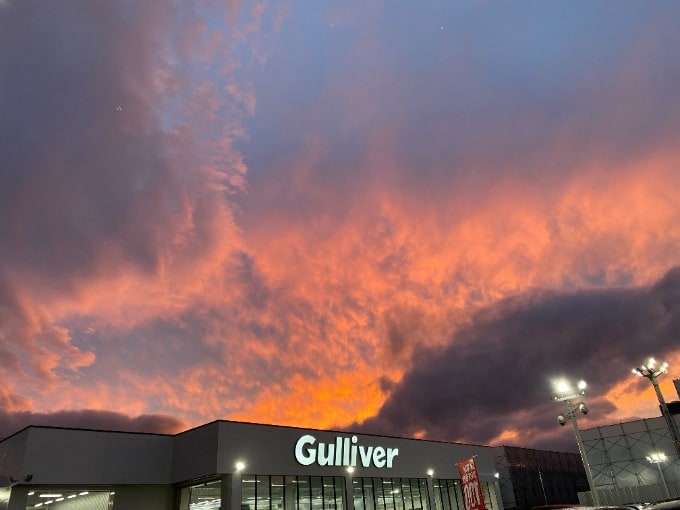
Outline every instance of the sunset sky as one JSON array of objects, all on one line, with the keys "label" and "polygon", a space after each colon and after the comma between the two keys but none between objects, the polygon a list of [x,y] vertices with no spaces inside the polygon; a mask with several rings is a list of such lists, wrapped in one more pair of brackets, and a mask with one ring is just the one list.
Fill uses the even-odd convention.
[{"label": "sunset sky", "polygon": [[629,372],[651,355],[670,363],[670,372],[659,379],[667,400],[678,400],[672,381],[680,377],[680,5],[674,1],[467,1],[361,0],[181,1],[0,0],[0,437],[34,424],[177,433],[217,418],[495,445],[502,444],[558,450],[576,449],[573,431],[554,420],[562,408],[551,402],[551,380],[558,375],[587,379],[590,414],[580,421],[582,428],[660,414],[651,384]]}]

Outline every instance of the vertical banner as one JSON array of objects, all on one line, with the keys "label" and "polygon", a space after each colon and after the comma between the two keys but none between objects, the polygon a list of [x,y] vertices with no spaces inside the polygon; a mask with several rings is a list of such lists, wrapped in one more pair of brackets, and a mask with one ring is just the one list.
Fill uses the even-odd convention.
[{"label": "vertical banner", "polygon": [[473,456],[457,463],[461,481],[465,510],[485,510],[485,505],[480,481],[479,480],[478,473]]}]

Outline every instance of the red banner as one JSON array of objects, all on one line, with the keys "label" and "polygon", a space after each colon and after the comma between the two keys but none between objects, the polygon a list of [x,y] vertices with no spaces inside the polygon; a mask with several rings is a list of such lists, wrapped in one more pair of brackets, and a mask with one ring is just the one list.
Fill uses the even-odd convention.
[{"label": "red banner", "polygon": [[465,510],[485,510],[485,505],[481,485],[473,456],[457,463],[461,481]]}]

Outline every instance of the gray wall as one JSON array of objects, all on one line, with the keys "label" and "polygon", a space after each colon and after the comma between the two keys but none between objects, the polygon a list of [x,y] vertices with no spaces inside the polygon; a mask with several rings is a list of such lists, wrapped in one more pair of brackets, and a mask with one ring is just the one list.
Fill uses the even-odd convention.
[{"label": "gray wall", "polygon": [[217,466],[219,422],[213,422],[177,435],[173,438],[172,461],[172,469],[171,478],[173,483],[178,483],[199,478],[218,473]]},{"label": "gray wall", "polygon": [[115,488],[116,493],[113,500],[114,501],[113,510],[169,510],[173,508],[174,498],[174,493],[173,488],[168,486],[154,487],[125,486]]},{"label": "gray wall", "polygon": [[22,469],[27,442],[29,433],[28,429],[25,429],[0,442],[0,476],[4,485],[9,485],[11,476],[15,479],[22,479],[27,473],[22,473]]},{"label": "gray wall", "polygon": [[426,478],[428,469],[434,469],[434,478],[459,478],[456,462],[477,454],[476,461],[481,480],[494,481],[494,460],[492,448],[479,446],[346,433],[229,422],[219,422],[219,436],[216,468],[218,473],[233,473],[236,461],[240,460],[246,463],[244,473],[255,474],[346,476],[346,467],[310,465],[304,466],[297,463],[294,453],[295,445],[300,436],[310,433],[318,442],[333,443],[337,436],[345,437],[358,436],[358,445],[398,448],[400,453],[394,459],[392,469],[358,466],[352,476],[379,476]]},{"label": "gray wall", "polygon": [[22,475],[32,475],[31,485],[58,485],[62,484],[93,485],[125,485],[130,484],[158,485],[170,484],[172,436],[93,431],[33,427],[28,430],[28,435],[22,469]]}]

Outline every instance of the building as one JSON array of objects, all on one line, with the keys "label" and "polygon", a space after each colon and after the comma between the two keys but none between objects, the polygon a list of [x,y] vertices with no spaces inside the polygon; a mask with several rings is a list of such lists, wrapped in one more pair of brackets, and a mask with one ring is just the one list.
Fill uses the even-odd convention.
[{"label": "building", "polygon": [[[628,502],[655,501],[680,496],[680,458],[663,417],[637,420],[588,429],[581,431],[587,459],[590,466],[595,487],[602,503],[615,504],[623,504]],[[651,463],[648,459],[652,453],[665,453],[665,461]],[[680,425],[680,412],[672,415],[676,422]]]},{"label": "building", "polygon": [[499,484],[503,505],[506,510],[515,509],[523,509],[552,504],[579,504],[578,492],[588,491],[588,483],[583,464],[579,454],[548,451],[507,446],[495,447],[496,469],[499,474]]},{"label": "building", "polygon": [[[602,503],[613,504],[624,504],[628,502],[656,501],[680,496],[680,445],[676,445],[663,415],[655,418],[637,420],[582,430],[581,433],[587,460],[593,475],[594,486]],[[680,428],[680,401],[674,401],[667,404],[670,416]],[[652,459],[652,453],[664,453],[666,458]],[[680,398],[680,379],[673,381]]]},{"label": "building", "polygon": [[463,507],[461,484],[455,463],[470,457],[475,458],[486,509],[502,510],[495,473],[495,450],[491,447],[224,421],[217,421],[174,435],[148,434],[30,426],[0,442],[0,474],[6,479],[0,494],[0,510],[212,510],[456,510]]}]

